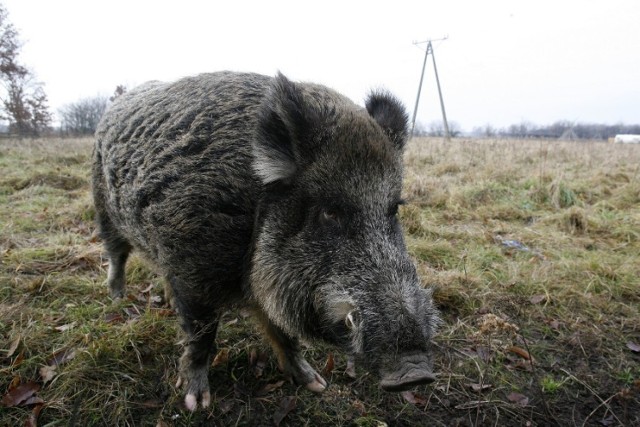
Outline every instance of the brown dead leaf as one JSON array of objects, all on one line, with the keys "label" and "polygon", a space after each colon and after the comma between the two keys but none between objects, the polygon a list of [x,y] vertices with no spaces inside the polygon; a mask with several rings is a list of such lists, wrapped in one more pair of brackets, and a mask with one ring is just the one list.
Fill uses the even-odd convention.
[{"label": "brown dead leaf", "polygon": [[109,324],[114,323],[120,323],[124,322],[124,320],[123,316],[119,313],[107,313],[104,318],[104,321]]},{"label": "brown dead leaf", "polygon": [[630,341],[626,343],[627,348],[636,353],[640,353],[640,345],[639,345],[636,343]]},{"label": "brown dead leaf", "polygon": [[334,357],[332,353],[329,353],[324,367],[322,371],[322,375],[325,376],[330,376],[335,366],[335,364]]},{"label": "brown dead leaf", "polygon": [[16,406],[21,404],[31,397],[40,390],[40,385],[32,381],[25,383],[20,385],[7,392],[3,397],[1,402],[3,406],[7,407],[11,407]]},{"label": "brown dead leaf", "polygon": [[8,387],[9,392],[10,391],[14,389],[20,385],[21,381],[21,379],[19,375],[15,375],[12,379]]},{"label": "brown dead leaf", "polygon": [[8,358],[12,356],[14,356],[13,355],[17,349],[21,341],[21,336],[22,335],[18,334],[11,343],[8,350],[7,351],[6,357]]},{"label": "brown dead leaf", "polygon": [[24,359],[24,350],[22,350],[15,358],[12,362],[11,366],[16,369],[19,365],[20,366]]},{"label": "brown dead leaf", "polygon": [[25,427],[38,427],[38,417],[40,416],[40,412],[44,406],[44,401],[38,397],[34,398],[40,401],[38,402],[26,403],[24,404],[31,405],[35,404],[28,417],[24,424]]},{"label": "brown dead leaf", "polygon": [[274,413],[273,417],[274,425],[279,426],[282,421],[296,406],[296,396],[285,396],[281,401],[278,410]]},{"label": "brown dead leaf", "polygon": [[43,385],[50,381],[55,377],[57,368],[56,366],[46,365],[47,366],[42,366],[39,370],[40,377],[42,378]]},{"label": "brown dead leaf", "polygon": [[35,404],[29,416],[25,422],[25,427],[37,427],[37,420],[43,407],[44,407],[44,401],[41,400],[43,399],[38,398],[41,402]]},{"label": "brown dead leaf", "polygon": [[547,296],[543,294],[539,294],[541,295],[536,295],[532,296],[529,300],[532,304],[539,304],[547,301]]},{"label": "brown dead leaf", "polygon": [[169,427],[169,424],[163,420],[158,420],[156,427]]},{"label": "brown dead leaf", "polygon": [[427,404],[427,400],[422,396],[411,391],[403,391],[405,392],[401,392],[401,395],[406,401],[415,405],[423,406]]},{"label": "brown dead leaf", "polygon": [[489,384],[468,383],[467,386],[471,388],[474,392],[481,392],[485,390],[489,389],[493,386]]},{"label": "brown dead leaf", "polygon": [[529,398],[521,394],[516,392],[511,392],[507,397],[507,399],[511,402],[516,404],[522,407],[526,407],[527,406],[529,402]]},{"label": "brown dead leaf", "polygon": [[141,312],[139,308],[135,305],[128,307],[124,308],[125,313],[126,313],[130,320],[136,319],[140,317],[141,316]]},{"label": "brown dead leaf", "polygon": [[514,346],[510,346],[507,350],[507,351],[515,354],[521,357],[526,360],[531,360],[531,356],[530,355],[526,350],[521,348],[522,347]]},{"label": "brown dead leaf", "polygon": [[57,351],[47,360],[47,364],[51,366],[57,366],[65,363],[70,360],[74,358],[76,354],[75,350],[71,349],[63,349]]},{"label": "brown dead leaf", "polygon": [[227,363],[229,358],[229,348],[224,348],[219,350],[214,359],[211,365],[212,368],[217,366],[223,364]]}]

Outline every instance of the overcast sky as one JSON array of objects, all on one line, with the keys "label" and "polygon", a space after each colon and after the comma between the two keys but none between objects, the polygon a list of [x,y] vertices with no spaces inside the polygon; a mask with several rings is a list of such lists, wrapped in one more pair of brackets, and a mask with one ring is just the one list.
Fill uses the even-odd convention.
[{"label": "overcast sky", "polygon": [[[24,43],[21,58],[45,85],[52,111],[86,96],[111,95],[118,84],[133,86],[149,80],[172,80],[183,76],[218,70],[252,71],[272,75],[278,70],[295,80],[315,81],[333,87],[361,104],[370,88],[385,87],[399,96],[412,114],[424,55],[412,42],[449,36],[447,41],[433,43],[448,118],[467,130],[489,123],[501,127],[526,120],[542,125],[561,119],[583,122],[640,124],[640,0],[438,1],[369,0],[365,1],[258,1],[26,0],[1,0]],[[431,57],[428,64],[417,121],[427,124],[441,118]]]}]

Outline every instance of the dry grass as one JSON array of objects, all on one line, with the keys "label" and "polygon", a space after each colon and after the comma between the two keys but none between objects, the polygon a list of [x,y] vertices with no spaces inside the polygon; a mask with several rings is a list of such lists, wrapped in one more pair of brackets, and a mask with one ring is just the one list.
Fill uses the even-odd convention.
[{"label": "dry grass", "polygon": [[[640,354],[633,350],[640,342],[640,146],[548,141],[480,141],[423,139],[411,141],[406,158],[405,196],[410,203],[401,210],[409,247],[425,283],[436,287],[435,297],[446,320],[436,341],[439,381],[403,396],[383,393],[364,371],[354,380],[345,374],[346,356],[335,352],[335,368],[325,373],[332,386],[320,397],[285,382],[270,352],[242,312],[227,313],[218,340],[222,353],[209,375],[215,402],[209,410],[191,414],[183,409],[180,391],[175,389],[178,331],[175,315],[163,306],[161,283],[139,258],[128,265],[129,297],[118,303],[110,302],[104,285],[105,265],[94,231],[89,186],[90,140],[0,141],[0,380],[1,394],[20,383],[36,382],[40,401],[0,409],[0,425],[20,425],[36,415],[39,425],[272,425],[286,397],[295,397],[295,408],[285,415],[281,425],[515,425],[640,425]],[[322,370],[331,349],[320,345],[306,350],[311,363]]]}]

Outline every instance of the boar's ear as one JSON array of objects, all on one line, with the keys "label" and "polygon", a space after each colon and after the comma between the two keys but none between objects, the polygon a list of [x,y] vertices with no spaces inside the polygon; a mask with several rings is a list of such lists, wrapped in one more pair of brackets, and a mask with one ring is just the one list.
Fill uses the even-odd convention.
[{"label": "boar's ear", "polygon": [[298,87],[283,75],[278,72],[260,109],[257,137],[253,144],[253,168],[264,184],[268,184],[278,181],[286,183],[291,179],[298,169],[305,156],[301,151],[315,121],[315,116],[313,110],[305,104],[304,99]]},{"label": "boar's ear", "polygon": [[407,139],[408,133],[408,117],[405,109],[403,105],[399,100],[389,93],[385,91],[374,91],[368,97],[365,103],[366,108],[368,112],[381,127],[399,150],[403,149]]}]

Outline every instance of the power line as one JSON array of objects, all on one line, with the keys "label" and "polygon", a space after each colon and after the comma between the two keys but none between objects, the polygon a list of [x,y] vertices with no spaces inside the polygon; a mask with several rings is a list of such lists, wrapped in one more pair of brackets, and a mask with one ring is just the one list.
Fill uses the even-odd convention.
[{"label": "power line", "polygon": [[448,40],[448,36],[437,39],[431,39],[419,42],[413,42],[413,44],[417,46],[421,44],[427,43],[422,69],[413,116],[410,137],[413,137],[418,108],[427,60],[429,54],[431,54],[439,96],[442,115],[445,133],[445,137],[448,141],[450,139],[450,135],[444,104],[443,97],[439,80],[432,42]]}]

